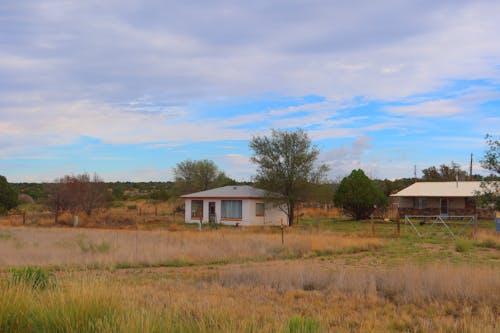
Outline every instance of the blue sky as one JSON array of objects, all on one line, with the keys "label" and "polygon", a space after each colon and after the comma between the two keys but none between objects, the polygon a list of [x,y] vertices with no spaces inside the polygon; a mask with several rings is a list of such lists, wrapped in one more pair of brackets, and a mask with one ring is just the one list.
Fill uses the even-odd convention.
[{"label": "blue sky", "polygon": [[10,181],[49,181],[66,174],[96,172],[108,181],[164,181],[172,179],[172,170],[178,162],[187,159],[211,159],[230,176],[239,180],[250,180],[256,169],[249,161],[248,141],[254,136],[270,134],[271,129],[291,130],[304,127],[321,151],[320,160],[331,167],[329,178],[337,179],[360,167],[374,178],[412,177],[414,165],[419,169],[452,161],[467,166],[471,152],[475,157],[475,170],[482,173],[478,161],[485,151],[485,134],[500,135],[500,44],[498,40],[500,3],[496,1],[223,1],[204,2],[176,1],[15,1],[5,0],[0,3],[0,173]]}]

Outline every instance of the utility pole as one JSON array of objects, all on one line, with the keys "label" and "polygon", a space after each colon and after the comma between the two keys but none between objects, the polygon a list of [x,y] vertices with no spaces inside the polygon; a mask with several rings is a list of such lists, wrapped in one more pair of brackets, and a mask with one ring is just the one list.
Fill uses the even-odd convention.
[{"label": "utility pole", "polygon": [[470,180],[473,180],[473,153],[471,153],[470,161],[470,165],[469,176]]},{"label": "utility pole", "polygon": [[414,166],[414,182],[417,182],[417,178],[416,163]]}]

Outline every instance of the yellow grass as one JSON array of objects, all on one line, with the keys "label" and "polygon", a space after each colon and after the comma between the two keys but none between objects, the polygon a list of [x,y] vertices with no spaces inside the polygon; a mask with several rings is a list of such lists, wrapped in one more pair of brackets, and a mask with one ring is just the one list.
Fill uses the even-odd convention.
[{"label": "yellow grass", "polygon": [[168,231],[120,230],[100,230],[81,228],[51,228],[3,227],[0,232],[7,237],[0,239],[0,266],[81,264],[154,263],[177,260],[199,263],[241,259],[269,259],[312,254],[317,251],[365,250],[379,246],[383,243],[380,239],[339,236],[332,233],[318,234],[295,233],[286,231],[284,246],[281,242],[281,234],[274,232],[255,232],[251,229],[228,229],[172,232]]},{"label": "yellow grass", "polygon": [[[249,268],[239,265],[219,266],[215,272],[205,269],[201,271],[180,271],[176,269],[150,269],[143,272],[133,271],[73,273],[59,273],[57,288],[35,291],[10,285],[0,281],[0,331],[5,331],[10,319],[18,318],[18,328],[7,331],[29,332],[29,324],[36,324],[39,332],[63,331],[126,332],[145,332],[289,332],[291,318],[309,318],[318,324],[322,332],[397,332],[404,331],[427,332],[496,332],[499,324],[499,300],[500,276],[498,270],[490,268],[475,268],[464,266],[404,266],[392,269],[356,270],[340,270],[318,261],[306,262],[278,262],[273,265],[251,264]],[[319,280],[325,283],[324,288],[309,288]],[[254,273],[251,279],[247,276],[250,271]],[[472,271],[476,277],[471,281]]]}]

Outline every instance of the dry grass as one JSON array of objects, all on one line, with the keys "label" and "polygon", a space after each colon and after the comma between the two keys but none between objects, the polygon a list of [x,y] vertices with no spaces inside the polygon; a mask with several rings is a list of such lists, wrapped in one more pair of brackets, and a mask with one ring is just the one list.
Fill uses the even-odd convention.
[{"label": "dry grass", "polygon": [[339,218],[343,217],[343,213],[341,209],[337,208],[331,208],[327,209],[323,208],[314,208],[310,207],[312,208],[301,208],[298,212],[299,215],[301,215],[301,218],[311,219],[330,218]]},{"label": "dry grass", "polygon": [[[498,269],[457,266],[438,267],[434,266],[405,266],[393,269],[365,270],[337,270],[319,261],[307,262],[303,268],[302,263],[254,264],[249,267],[219,266],[220,272],[212,273],[212,280],[198,278],[207,273],[193,274],[193,268],[183,272],[173,269],[152,269],[141,272],[136,270],[116,272],[96,271],[86,273],[59,273],[57,288],[40,291],[0,283],[0,331],[29,332],[80,331],[113,332],[290,332],[291,324],[302,318],[311,324],[308,331],[363,332],[496,332],[500,323],[499,294],[500,278]],[[308,288],[319,281],[326,284],[321,288]],[[473,286],[470,277],[471,272],[476,273]],[[278,280],[283,287],[275,287]]]},{"label": "dry grass", "polygon": [[382,242],[377,239],[339,236],[331,233],[321,234],[311,234],[287,232],[285,236],[285,245],[281,245],[281,235],[270,229],[266,232],[255,232],[251,229],[224,229],[216,230],[171,232],[167,231],[119,230],[103,230],[72,228],[47,228],[12,227],[0,229],[0,233],[7,236],[0,240],[0,266],[36,265],[95,264],[140,263],[155,263],[171,261],[182,261],[194,263],[202,263],[244,259],[259,260],[292,257],[300,257],[311,254],[325,253],[329,254],[341,251],[361,251],[381,246]]},{"label": "dry grass", "polygon": [[221,271],[220,274],[210,277],[209,281],[220,284],[225,287],[257,287],[274,289],[279,292],[283,292],[300,289],[305,290],[315,290],[335,292],[346,292],[364,296],[382,297],[401,304],[423,302],[421,303],[449,301],[453,302],[480,303],[495,307],[500,306],[500,270],[484,267],[439,265],[421,266],[406,265],[394,268],[382,268],[376,269],[364,268],[360,269],[346,268],[341,269],[306,262],[307,263],[279,263],[272,266],[248,267]]}]

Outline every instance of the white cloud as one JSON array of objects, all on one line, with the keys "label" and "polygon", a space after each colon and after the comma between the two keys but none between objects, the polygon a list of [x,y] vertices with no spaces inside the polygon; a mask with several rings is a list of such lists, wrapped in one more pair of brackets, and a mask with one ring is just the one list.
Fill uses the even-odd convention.
[{"label": "white cloud", "polygon": [[394,106],[385,108],[390,112],[396,114],[409,116],[416,117],[441,117],[459,114],[465,112],[464,108],[456,104],[454,100],[440,100],[436,101],[431,101],[418,104],[414,105]]}]

